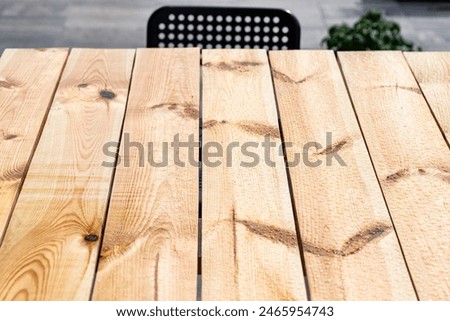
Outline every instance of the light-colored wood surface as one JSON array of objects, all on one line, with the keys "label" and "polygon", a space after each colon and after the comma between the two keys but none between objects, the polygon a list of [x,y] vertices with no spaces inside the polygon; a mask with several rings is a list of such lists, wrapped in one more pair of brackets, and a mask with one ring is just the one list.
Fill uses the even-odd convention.
[{"label": "light-colored wood surface", "polygon": [[[271,52],[252,50],[138,49],[135,62],[135,50],[73,49],[68,57],[67,49],[19,49],[6,51],[0,59],[0,234],[8,225],[0,244],[0,300],[283,300],[354,300],[358,299],[383,300],[450,300],[450,155],[448,137],[449,53],[343,52],[336,57],[329,51]],[[178,141],[198,140],[200,130],[203,136],[203,197],[199,192],[198,149],[180,146],[179,158],[186,166],[177,165],[173,142],[178,133]],[[286,169],[282,141],[286,142],[287,162],[300,152],[300,165]],[[157,165],[161,160],[167,143],[167,165]],[[274,146],[263,146],[265,135]],[[121,156],[118,167],[114,168],[117,155]],[[329,167],[325,161],[334,154]],[[317,160],[325,162],[312,168]],[[339,166],[339,158],[348,166]]]},{"label": "light-colored wood surface", "polygon": [[446,138],[447,144],[450,144],[450,52],[405,52],[404,54],[426,99],[438,122],[442,131]]},{"label": "light-colored wood surface", "polygon": [[450,299],[450,247],[449,242],[450,220],[450,152],[441,133],[401,52],[341,52],[338,56],[371,157],[406,258],[419,299]]},{"label": "light-colored wood surface", "polygon": [[[121,161],[117,168],[100,262],[94,293],[94,300],[195,300],[197,293],[198,189],[198,166],[189,162],[188,148],[180,148],[179,156],[175,156],[171,144],[177,134],[180,142],[186,142],[191,135],[198,143],[199,122],[200,49],[142,49],[138,49],[123,134],[129,136],[129,141],[141,143],[144,147],[143,151],[126,143],[123,137],[120,153]],[[166,166],[155,166],[148,163],[149,142],[153,142],[153,158],[157,163],[162,161],[163,149],[162,144],[167,143],[169,152]],[[174,156],[186,164],[182,167],[176,164]],[[198,161],[198,147],[194,152]]]},{"label": "light-colored wood surface", "polygon": [[68,49],[50,49],[46,50],[26,49],[6,49],[0,60],[0,244],[13,207],[16,201],[23,182],[23,178],[29,165],[29,161],[37,142],[48,110],[63,67],[68,54]]},{"label": "light-colored wood surface", "polygon": [[[302,240],[310,292],[312,300],[416,300],[416,295],[394,230],[363,139],[356,120],[334,53],[330,51],[302,51],[269,52],[279,109],[284,141],[292,144],[292,148],[286,146],[287,158],[292,164],[289,169]],[[294,165],[295,154],[307,160]],[[310,146],[307,155],[302,152],[308,142],[317,142]]]},{"label": "light-colored wood surface", "polygon": [[105,157],[102,148],[105,143],[119,140],[135,50],[103,50],[73,49],[70,54],[39,142],[37,147],[0,251],[0,300],[89,300],[96,265],[101,232],[111,181],[112,169],[102,166]]},{"label": "light-colored wood surface", "polygon": [[[302,300],[307,299],[301,261],[283,157],[277,156],[280,139],[275,102],[267,55],[265,50],[203,50],[203,151],[207,144],[216,143],[222,145],[224,157],[210,158],[210,162],[220,161],[219,166],[207,165],[203,158],[202,207],[202,300]],[[252,162],[254,157],[245,157],[236,146],[229,154],[225,151],[232,142],[238,143],[255,142],[260,147],[247,148],[261,159],[254,166],[244,167],[241,162]],[[264,149],[261,145],[266,134],[278,146],[272,149],[273,167],[264,162]],[[208,152],[216,152],[214,145]]]}]

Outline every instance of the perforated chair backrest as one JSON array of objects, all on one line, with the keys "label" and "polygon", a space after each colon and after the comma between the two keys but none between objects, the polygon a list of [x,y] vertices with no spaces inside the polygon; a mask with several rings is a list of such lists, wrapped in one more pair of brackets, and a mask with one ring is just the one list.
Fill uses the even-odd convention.
[{"label": "perforated chair backrest", "polygon": [[204,7],[181,7],[168,6],[157,9],[150,17],[147,28],[147,47],[190,47],[213,48],[263,48],[272,50],[283,49],[299,49],[300,39],[300,25],[297,19],[288,11],[279,9],[257,8]]}]

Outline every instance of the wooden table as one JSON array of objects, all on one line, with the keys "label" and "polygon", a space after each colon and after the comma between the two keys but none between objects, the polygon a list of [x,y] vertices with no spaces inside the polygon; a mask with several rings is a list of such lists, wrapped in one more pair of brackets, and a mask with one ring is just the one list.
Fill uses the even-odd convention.
[{"label": "wooden table", "polygon": [[[224,50],[172,49],[105,50],[77,49],[6,49],[0,60],[0,279],[0,300],[335,300],[450,300],[450,53],[352,52],[302,51]],[[166,141],[171,151],[175,136],[182,142],[202,140],[202,171],[189,157],[199,159],[199,149],[180,148],[177,156],[169,151],[166,166],[148,163],[152,154],[159,162]],[[215,156],[221,146],[225,150],[223,160]]]}]

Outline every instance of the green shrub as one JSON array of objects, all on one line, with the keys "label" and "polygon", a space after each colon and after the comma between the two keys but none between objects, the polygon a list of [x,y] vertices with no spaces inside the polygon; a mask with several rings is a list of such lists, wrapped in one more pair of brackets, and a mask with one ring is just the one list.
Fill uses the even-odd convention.
[{"label": "green shrub", "polygon": [[344,24],[331,27],[327,37],[322,40],[322,44],[325,43],[328,49],[339,50],[343,51],[347,50],[399,50],[406,51],[423,50],[419,47],[416,48],[413,43],[404,39],[400,33],[400,26],[394,22],[385,20],[380,12],[369,11],[358,21],[351,27],[344,23]]}]

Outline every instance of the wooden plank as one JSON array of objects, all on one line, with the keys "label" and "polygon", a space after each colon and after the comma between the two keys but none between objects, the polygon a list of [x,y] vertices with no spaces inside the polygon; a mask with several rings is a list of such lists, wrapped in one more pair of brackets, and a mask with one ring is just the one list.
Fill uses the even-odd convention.
[{"label": "wooden plank", "polygon": [[[374,172],[337,63],[333,51],[303,51],[270,51],[270,57],[279,109],[284,141],[292,143],[292,148],[286,147],[287,157],[291,164],[289,169],[299,226],[301,233],[311,299],[316,300],[408,300],[416,297],[393,226]],[[296,154],[307,158],[295,165]],[[304,151],[308,142],[313,142],[305,155]]]},{"label": "wooden plank", "polygon": [[371,157],[406,258],[419,299],[450,299],[450,248],[449,243],[450,219],[450,152],[440,131],[401,52],[369,52],[359,53],[343,52],[338,55]]},{"label": "wooden plank", "polygon": [[[200,53],[198,48],[187,49],[146,49],[138,50],[120,152],[121,162],[117,168],[94,295],[94,300],[195,300],[197,292],[198,204],[198,165],[189,161],[188,148],[179,148],[179,159],[185,166],[177,165],[171,144],[177,134],[180,142],[187,142],[190,135],[197,141],[199,131]],[[151,148],[155,162],[162,160],[164,142],[168,144],[169,151],[166,166],[157,166],[149,163],[148,152]],[[126,140],[143,144],[143,150],[129,144]],[[198,148],[193,153],[198,156]],[[152,142],[153,148],[147,145]]]},{"label": "wooden plank", "polygon": [[409,65],[413,72],[428,103],[446,138],[447,144],[450,144],[450,52],[405,52],[404,54]]},{"label": "wooden plank", "polygon": [[6,49],[0,60],[0,187],[0,244],[13,207],[17,199],[23,180],[40,133],[62,70],[68,54],[68,49]]},{"label": "wooden plank", "polygon": [[103,50],[73,49],[70,55],[33,158],[0,252],[0,300],[86,300],[90,297],[97,260],[102,227],[111,181],[112,169],[101,165],[105,157],[102,147],[106,142],[119,140],[135,50]]},{"label": "wooden plank", "polygon": [[[265,50],[203,50],[202,54],[203,60],[203,137],[202,248],[202,300],[306,300],[306,294],[301,261],[283,157],[278,156],[280,141],[276,107],[267,55]],[[243,166],[241,162],[251,163],[255,158],[244,156],[239,148],[226,152],[233,142],[242,145],[247,142],[255,142],[258,146],[247,149],[259,157],[259,162],[250,166]],[[216,164],[206,164],[205,151],[207,145],[221,145],[225,153],[222,158],[208,158],[210,162],[220,161]],[[265,134],[276,146],[271,150],[273,165],[265,164],[263,143]],[[214,146],[208,152],[213,153],[217,150]]]}]

